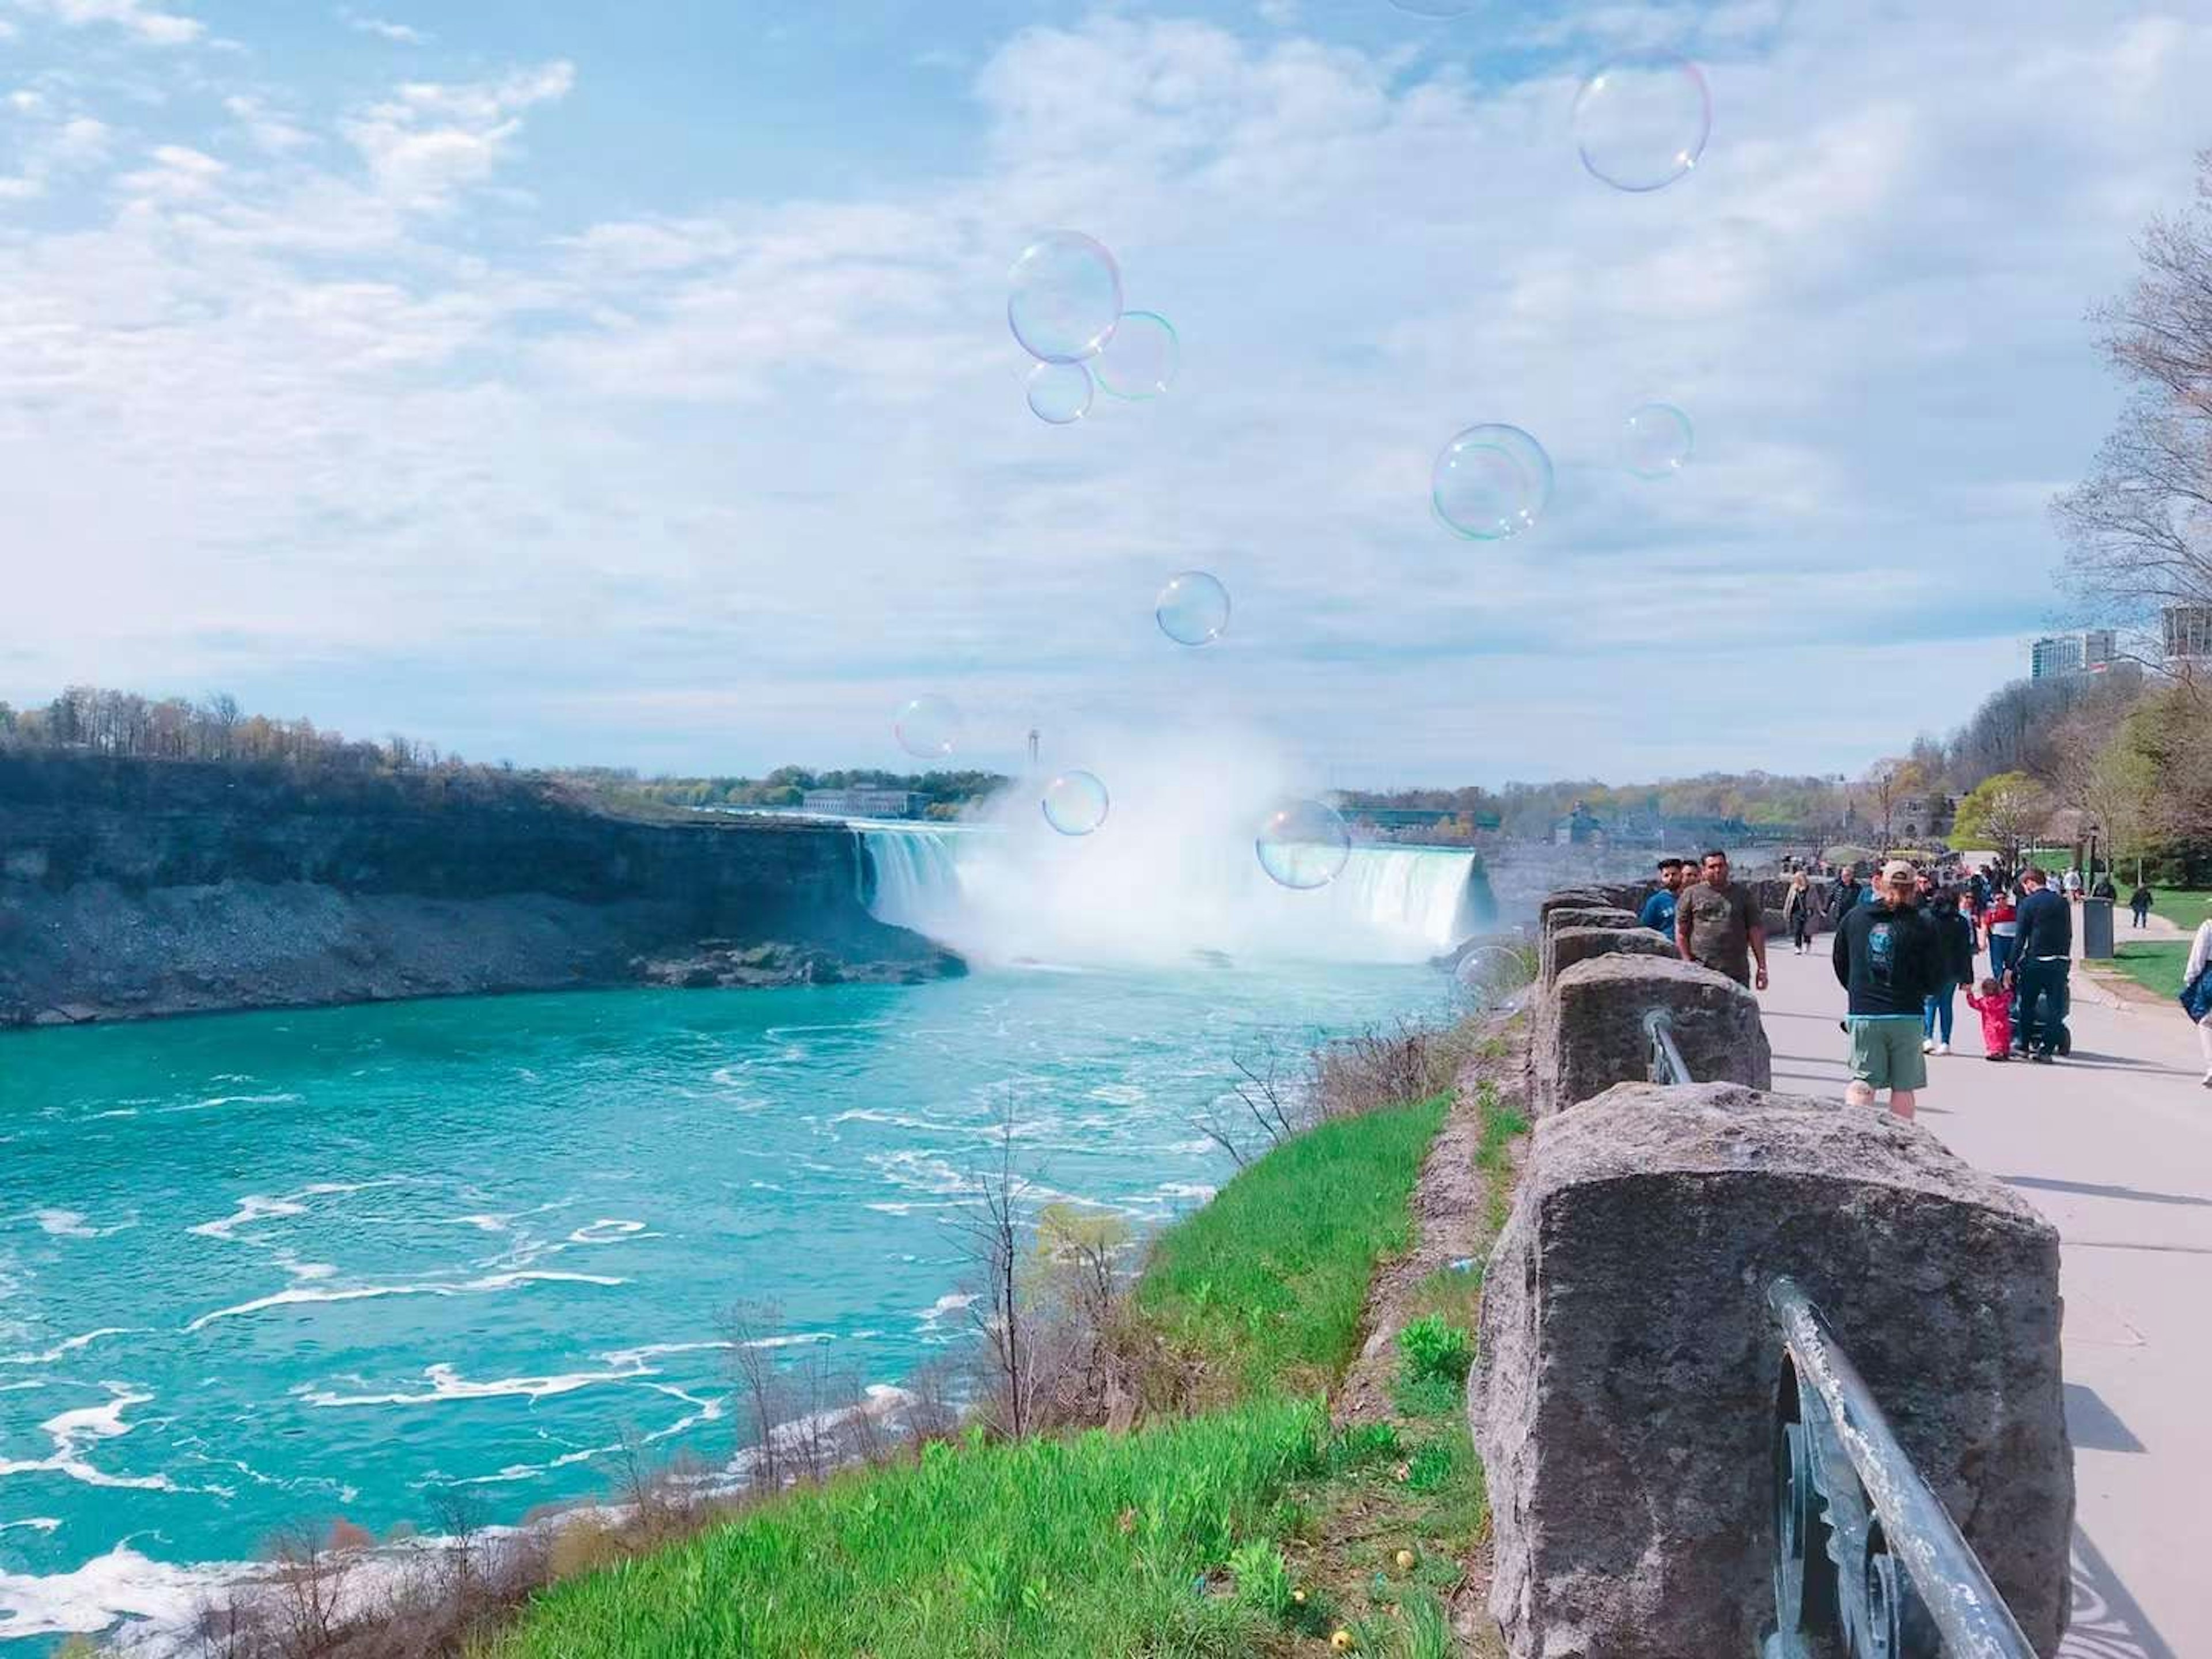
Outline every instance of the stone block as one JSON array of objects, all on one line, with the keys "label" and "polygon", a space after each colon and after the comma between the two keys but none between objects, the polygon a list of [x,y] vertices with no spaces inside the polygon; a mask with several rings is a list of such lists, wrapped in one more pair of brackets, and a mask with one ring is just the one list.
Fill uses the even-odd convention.
[{"label": "stone block", "polygon": [[1542,920],[1538,944],[1538,978],[1548,985],[1555,972],[1552,942],[1557,933],[1568,928],[1598,927],[1614,929],[1632,929],[1638,925],[1635,915],[1624,909],[1602,906],[1574,906],[1553,908]]},{"label": "stone block", "polygon": [[2007,1186],[1951,1155],[1931,1134],[1884,1114],[1724,1085],[1673,1088],[1627,1084],[1538,1126],[1527,1172],[1486,1273],[1469,1419],[1487,1471],[1496,1553],[1491,1604],[1514,1659],[1668,1659],[1751,1653],[1771,1613],[1771,1455],[1781,1350],[1763,1298],[1773,1277],[1793,1277],[1822,1308],[1916,1466],[1956,1520],[2039,1653],[2054,1653],[2067,1620],[2073,1478],[2062,1402],[2058,1237],[2053,1227]]},{"label": "stone block", "polygon": [[1607,955],[1638,956],[1679,960],[1674,943],[1656,932],[1639,926],[1597,926],[1578,925],[1557,928],[1544,942],[1553,975],[1583,960]]},{"label": "stone block", "polygon": [[1608,908],[1609,902],[1604,894],[1594,889],[1576,889],[1556,890],[1538,902],[1538,921],[1540,928],[1553,909],[1564,908]]},{"label": "stone block", "polygon": [[1582,960],[1559,970],[1535,1006],[1531,1060],[1539,1111],[1549,1113],[1573,1106],[1619,1083],[1648,1079],[1650,1051],[1644,1019],[1655,1008],[1668,1012],[1676,1043],[1696,1082],[1730,1081],[1763,1089],[1771,1085],[1771,1055],[1756,997],[1726,976],[1676,957],[1614,954]]}]

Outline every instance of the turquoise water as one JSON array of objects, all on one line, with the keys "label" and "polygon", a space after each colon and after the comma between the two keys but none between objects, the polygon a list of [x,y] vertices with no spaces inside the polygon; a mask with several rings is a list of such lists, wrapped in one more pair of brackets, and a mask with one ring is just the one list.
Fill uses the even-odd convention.
[{"label": "turquoise water", "polygon": [[739,1297],[779,1300],[791,1355],[816,1352],[869,1383],[894,1383],[962,1336],[960,1254],[946,1222],[1010,1098],[1024,1164],[1046,1188],[1160,1223],[1206,1195],[1224,1163],[1188,1118],[1226,1091],[1231,1054],[1275,1043],[1290,1056],[1331,1031],[1443,1006],[1445,981],[1424,967],[1340,965],[1263,970],[999,971],[930,986],[718,994],[631,992],[412,1003],[21,1034],[0,1041],[0,1638],[189,1610],[193,1565],[243,1559],[288,1522],[433,1524],[437,1494],[462,1486],[497,1520],[613,1486],[623,1436],[722,1463],[733,1454],[717,1311]]}]

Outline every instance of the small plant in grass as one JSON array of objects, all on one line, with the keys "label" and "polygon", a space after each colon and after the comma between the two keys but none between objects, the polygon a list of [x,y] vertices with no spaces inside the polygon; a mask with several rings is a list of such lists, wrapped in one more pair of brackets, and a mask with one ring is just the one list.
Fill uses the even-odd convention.
[{"label": "small plant in grass", "polygon": [[1450,1323],[1440,1315],[1431,1314],[1412,1321],[1401,1330],[1398,1339],[1403,1379],[1409,1383],[1432,1382],[1463,1383],[1474,1360],[1473,1340],[1466,1330]]},{"label": "small plant in grass", "polygon": [[1433,1419],[1455,1416],[1464,1401],[1463,1387],[1437,1377],[1414,1379],[1401,1378],[1393,1388],[1394,1401],[1399,1413],[1408,1419]]},{"label": "small plant in grass", "polygon": [[1288,1619],[1297,1609],[1293,1599],[1294,1584],[1287,1564],[1279,1549],[1271,1540],[1259,1540],[1240,1545],[1231,1552],[1228,1565],[1234,1579],[1236,1597],[1243,1604],[1276,1620]]},{"label": "small plant in grass", "polygon": [[1426,1443],[1417,1449],[1407,1461],[1408,1472],[1406,1485],[1410,1491],[1425,1495],[1442,1490],[1453,1478],[1458,1461],[1449,1441]]},{"label": "small plant in grass", "polygon": [[1435,1598],[1425,1595],[1410,1598],[1402,1604],[1401,1632],[1398,1652],[1406,1659],[1450,1659],[1455,1647],[1443,1608]]}]

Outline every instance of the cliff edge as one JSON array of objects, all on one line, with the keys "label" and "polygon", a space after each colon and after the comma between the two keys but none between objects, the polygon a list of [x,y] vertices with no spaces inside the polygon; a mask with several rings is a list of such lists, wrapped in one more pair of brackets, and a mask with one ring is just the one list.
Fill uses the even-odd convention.
[{"label": "cliff edge", "polygon": [[632,817],[541,777],[476,771],[304,771],[282,765],[135,759],[72,753],[0,754],[0,1026],[434,995],[645,983],[700,987],[921,980],[963,970],[959,959],[916,934],[875,921],[863,903],[855,832],[835,823],[675,813]]}]

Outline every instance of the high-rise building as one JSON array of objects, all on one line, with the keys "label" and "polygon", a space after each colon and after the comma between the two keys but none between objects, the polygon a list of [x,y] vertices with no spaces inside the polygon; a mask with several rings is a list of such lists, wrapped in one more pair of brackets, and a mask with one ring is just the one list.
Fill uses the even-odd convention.
[{"label": "high-rise building", "polygon": [[2165,606],[2161,613],[2161,639],[2163,656],[2168,663],[2212,660],[2212,605],[2183,605]]},{"label": "high-rise building", "polygon": [[2082,672],[2084,665],[2084,639],[2079,634],[2040,637],[2031,647],[2031,679],[2039,680]]},{"label": "high-rise building", "polygon": [[2031,678],[2039,680],[2057,676],[2105,672],[2118,659],[2115,631],[2106,628],[2042,637],[2031,645]]}]

